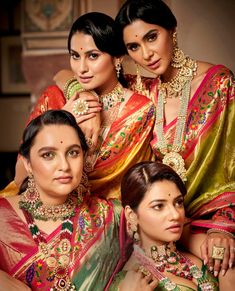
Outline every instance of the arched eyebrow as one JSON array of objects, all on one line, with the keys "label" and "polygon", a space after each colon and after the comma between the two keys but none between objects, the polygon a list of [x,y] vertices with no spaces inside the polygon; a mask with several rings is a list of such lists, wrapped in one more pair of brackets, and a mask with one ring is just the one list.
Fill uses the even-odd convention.
[{"label": "arched eyebrow", "polygon": [[[150,35],[155,32],[156,33],[157,33],[157,29],[152,29],[148,31],[142,38],[142,40],[145,40],[143,41],[147,40]],[[137,42],[129,42],[131,43],[126,43],[126,46],[131,46],[129,45],[137,44]]]}]

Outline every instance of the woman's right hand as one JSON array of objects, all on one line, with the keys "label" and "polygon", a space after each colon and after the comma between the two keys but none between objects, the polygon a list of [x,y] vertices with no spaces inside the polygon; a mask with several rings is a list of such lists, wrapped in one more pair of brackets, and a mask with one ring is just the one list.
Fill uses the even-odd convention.
[{"label": "woman's right hand", "polygon": [[[67,102],[64,106],[63,109],[68,111],[73,114],[78,124],[82,130],[87,140],[89,140],[90,146],[90,153],[94,150],[96,146],[98,141],[98,137],[100,129],[101,121],[100,113],[101,109],[102,109],[98,100],[96,99],[98,98],[88,91],[85,91],[79,94],[74,94]],[[78,98],[87,102],[88,104],[88,111],[86,114],[78,116],[75,114],[73,108],[75,103]]]},{"label": "woman's right hand", "polygon": [[158,280],[151,275],[144,276],[142,272],[138,271],[130,270],[126,273],[126,275],[124,279],[121,283],[119,287],[119,290],[122,291],[153,291],[158,285]]},{"label": "woman's right hand", "polygon": [[0,271],[0,291],[12,290],[17,291],[29,291],[32,289],[27,286],[27,285],[11,276],[5,272],[1,270]]}]

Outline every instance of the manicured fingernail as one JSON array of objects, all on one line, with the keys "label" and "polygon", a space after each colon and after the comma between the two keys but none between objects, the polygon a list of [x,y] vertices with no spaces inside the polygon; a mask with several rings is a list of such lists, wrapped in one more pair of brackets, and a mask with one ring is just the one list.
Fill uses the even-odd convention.
[{"label": "manicured fingernail", "polygon": [[226,270],[222,270],[221,274],[222,272],[222,276],[224,276],[226,272]]},{"label": "manicured fingernail", "polygon": [[229,268],[231,269],[233,266],[232,262],[229,263]]},{"label": "manicured fingernail", "polygon": [[208,264],[207,263],[207,259],[204,259],[204,265]]},{"label": "manicured fingernail", "polygon": [[209,269],[211,271],[213,271],[213,267],[211,265]]},{"label": "manicured fingernail", "polygon": [[214,277],[217,277],[218,273],[218,271],[214,271]]}]

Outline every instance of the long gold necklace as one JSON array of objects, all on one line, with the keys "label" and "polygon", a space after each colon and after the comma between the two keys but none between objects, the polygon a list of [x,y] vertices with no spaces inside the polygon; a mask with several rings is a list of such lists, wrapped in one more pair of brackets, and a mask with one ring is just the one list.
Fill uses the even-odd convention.
[{"label": "long gold necklace", "polygon": [[[197,63],[193,60],[186,56],[186,60],[182,66],[179,70],[177,75],[169,82],[160,84],[159,87],[157,107],[155,128],[157,135],[157,142],[156,146],[164,156],[162,162],[165,164],[170,166],[176,171],[183,181],[187,181],[186,174],[185,163],[182,157],[179,153],[180,149],[181,150],[186,121],[187,111],[189,101],[190,97],[190,88],[191,82],[195,74],[197,67]],[[165,138],[163,129],[164,123],[164,105],[166,102],[166,98],[178,97],[180,93],[180,106],[179,111],[173,144],[172,146],[168,146]]]}]

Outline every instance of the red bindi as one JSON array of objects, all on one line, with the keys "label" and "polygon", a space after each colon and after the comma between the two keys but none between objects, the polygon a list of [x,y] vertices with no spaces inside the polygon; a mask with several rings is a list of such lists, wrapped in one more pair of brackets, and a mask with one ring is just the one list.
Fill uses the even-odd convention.
[{"label": "red bindi", "polygon": [[81,46],[80,50],[84,50],[83,49]]},{"label": "red bindi", "polygon": [[64,141],[60,141],[61,145],[63,142]]}]

